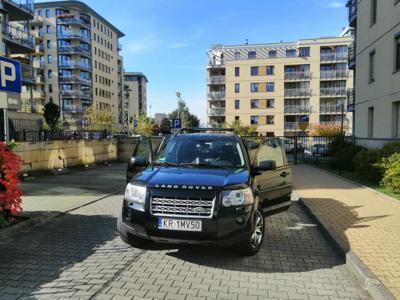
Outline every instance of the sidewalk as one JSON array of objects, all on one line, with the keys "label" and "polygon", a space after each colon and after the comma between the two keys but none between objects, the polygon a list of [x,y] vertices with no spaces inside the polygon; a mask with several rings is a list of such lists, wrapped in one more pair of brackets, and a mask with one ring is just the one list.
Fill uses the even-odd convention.
[{"label": "sidewalk", "polygon": [[320,216],[335,233],[348,250],[352,250],[362,261],[390,291],[396,298],[400,299],[400,201],[388,199],[370,190],[351,183],[327,172],[312,166],[302,165],[293,165],[293,172],[294,186],[297,192],[314,214]]}]

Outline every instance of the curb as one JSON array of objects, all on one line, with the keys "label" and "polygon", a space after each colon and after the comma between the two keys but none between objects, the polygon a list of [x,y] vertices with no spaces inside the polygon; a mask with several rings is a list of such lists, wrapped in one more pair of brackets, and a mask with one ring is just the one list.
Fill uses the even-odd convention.
[{"label": "curb", "polygon": [[35,226],[39,226],[49,222],[70,212],[91,204],[109,197],[122,191],[119,190],[112,193],[99,198],[82,203],[62,211],[55,212],[51,212],[46,211],[38,213],[26,220],[18,223],[7,228],[0,230],[0,242],[17,234],[23,231],[25,231]]},{"label": "curb", "polygon": [[313,211],[311,207],[300,196],[299,201],[302,206],[308,215],[312,217],[320,226],[321,230],[325,233],[328,238],[341,253],[345,257],[346,265],[361,284],[365,290],[367,290],[374,300],[397,300],[392,294],[379,280],[373,273],[352,250],[348,248],[348,247],[332,228],[329,224],[326,223],[321,215]]}]

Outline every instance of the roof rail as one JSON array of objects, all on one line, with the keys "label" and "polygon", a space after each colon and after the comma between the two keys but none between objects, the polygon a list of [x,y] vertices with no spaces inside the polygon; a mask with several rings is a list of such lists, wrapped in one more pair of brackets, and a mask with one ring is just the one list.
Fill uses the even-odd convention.
[{"label": "roof rail", "polygon": [[183,128],[179,130],[175,133],[175,135],[179,134],[188,133],[209,132],[216,132],[220,133],[227,132],[233,133],[235,131],[234,128],[202,128],[198,127],[200,128]]}]

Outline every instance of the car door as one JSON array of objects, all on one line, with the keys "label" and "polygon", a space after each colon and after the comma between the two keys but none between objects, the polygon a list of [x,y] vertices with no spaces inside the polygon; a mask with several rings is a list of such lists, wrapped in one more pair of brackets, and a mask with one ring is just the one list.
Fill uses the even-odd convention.
[{"label": "car door", "polygon": [[[149,137],[140,137],[137,142],[135,146],[132,154],[132,158],[139,157],[145,159],[150,162],[152,157],[152,150],[151,146],[150,139]],[[128,182],[137,174],[144,169],[144,167],[140,167],[134,166],[130,163],[132,162],[131,159],[128,163],[126,175],[126,181]]]},{"label": "car door", "polygon": [[258,194],[265,213],[270,214],[286,209],[290,206],[290,201],[291,185],[291,172],[287,160],[284,147],[281,141],[277,138],[264,138],[262,141],[257,152],[254,157],[253,166],[257,166],[259,162],[268,160],[275,162],[276,168],[277,169],[265,171],[259,171],[254,174],[254,187]]}]

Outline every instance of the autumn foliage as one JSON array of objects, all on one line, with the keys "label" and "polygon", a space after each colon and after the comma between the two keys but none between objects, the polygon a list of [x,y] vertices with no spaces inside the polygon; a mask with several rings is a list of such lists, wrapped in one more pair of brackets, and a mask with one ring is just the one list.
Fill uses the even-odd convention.
[{"label": "autumn foliage", "polygon": [[4,142],[0,142],[0,223],[10,223],[12,215],[17,213],[21,211],[22,193],[18,186],[19,181],[18,174],[21,164],[21,158],[17,155],[11,151],[11,150]]},{"label": "autumn foliage", "polygon": [[313,136],[335,136],[341,134],[341,127],[340,125],[332,124],[314,124],[316,125],[311,125],[310,131],[310,135]]}]

